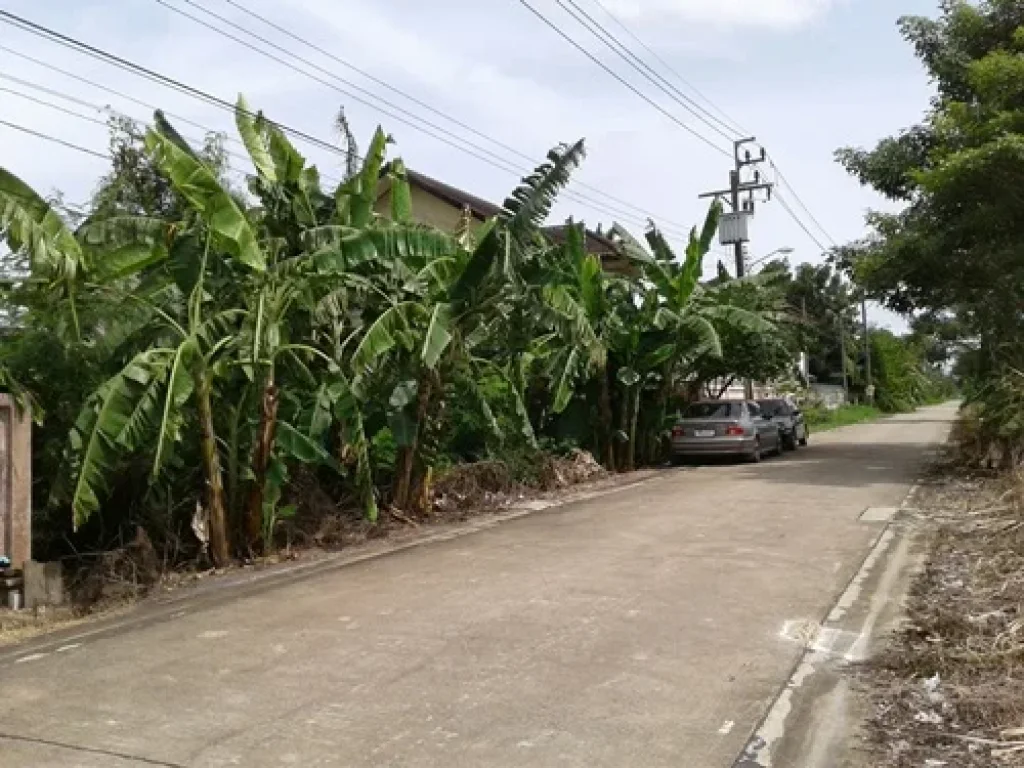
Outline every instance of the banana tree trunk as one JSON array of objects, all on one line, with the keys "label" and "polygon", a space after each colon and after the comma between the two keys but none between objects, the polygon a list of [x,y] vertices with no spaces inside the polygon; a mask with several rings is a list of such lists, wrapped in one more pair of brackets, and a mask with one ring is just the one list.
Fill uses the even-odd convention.
[{"label": "banana tree trunk", "polygon": [[638,386],[631,387],[627,399],[629,417],[628,442],[626,471],[630,472],[634,471],[636,464],[636,453],[637,425],[639,412],[640,390]]},{"label": "banana tree trunk", "polygon": [[432,380],[428,370],[420,374],[417,398],[414,429],[409,445],[401,447],[398,452],[396,464],[396,472],[393,484],[392,500],[394,505],[400,509],[410,509],[415,464],[419,448],[421,431],[429,409],[432,390]]},{"label": "banana tree trunk", "polygon": [[621,396],[619,398],[619,434],[624,438],[618,441],[617,452],[618,456],[616,464],[616,471],[621,472],[628,472],[629,454],[630,397],[630,389],[627,387],[623,387]]},{"label": "banana tree trunk", "polygon": [[614,430],[613,415],[609,382],[609,372],[606,367],[598,371],[599,389],[600,437],[602,445],[603,459],[606,469],[615,472]]},{"label": "banana tree trunk", "polygon": [[246,514],[246,545],[250,552],[255,553],[261,547],[264,551],[270,546],[270,542],[261,540],[263,533],[263,509],[266,485],[267,473],[274,446],[279,402],[278,390],[275,383],[273,370],[268,375],[264,385],[261,401],[261,417],[254,447],[252,463],[253,479],[248,496]]},{"label": "banana tree trunk", "polygon": [[665,365],[662,372],[663,378],[658,390],[657,401],[655,410],[656,418],[653,429],[644,439],[644,453],[642,460],[645,465],[652,465],[662,459],[670,450],[670,440],[664,433],[674,386],[671,365]]},{"label": "banana tree trunk", "polygon": [[203,370],[194,374],[194,379],[198,413],[200,424],[200,445],[207,492],[207,509],[209,521],[209,544],[211,558],[215,566],[221,567],[227,565],[230,560],[230,548],[221,465],[218,450],[211,403],[212,383],[207,372]]}]

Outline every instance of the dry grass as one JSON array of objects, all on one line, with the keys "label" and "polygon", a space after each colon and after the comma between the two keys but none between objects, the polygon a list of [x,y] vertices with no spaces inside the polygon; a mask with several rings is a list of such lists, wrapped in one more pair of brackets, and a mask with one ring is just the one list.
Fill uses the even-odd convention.
[{"label": "dry grass", "polygon": [[510,467],[500,460],[461,465],[451,468],[435,482],[432,490],[434,510],[442,515],[459,514],[470,514],[482,507],[504,506],[537,493],[557,491],[600,478],[608,474],[590,453],[577,450],[567,457],[545,455],[536,468],[531,483],[517,481]]},{"label": "dry grass", "polygon": [[924,525],[932,530],[927,565],[917,579],[910,595],[907,626],[865,673],[876,712],[871,725],[874,765],[904,768],[937,767],[1024,766],[1024,490],[1024,475],[1001,476],[964,467],[963,455],[955,455],[939,466],[917,502]]},{"label": "dry grass", "polygon": [[292,500],[297,503],[299,514],[283,531],[282,550],[290,552],[314,549],[333,551],[360,545],[372,539],[390,538],[397,533],[409,529],[462,521],[502,511],[525,500],[539,498],[605,478],[609,475],[588,452],[576,451],[565,457],[544,455],[531,470],[529,481],[517,479],[512,467],[501,461],[488,461],[453,466],[430,483],[430,507],[428,512],[404,511],[382,506],[379,522],[371,524],[362,518],[353,499],[336,500],[310,476],[300,473],[294,478]]}]

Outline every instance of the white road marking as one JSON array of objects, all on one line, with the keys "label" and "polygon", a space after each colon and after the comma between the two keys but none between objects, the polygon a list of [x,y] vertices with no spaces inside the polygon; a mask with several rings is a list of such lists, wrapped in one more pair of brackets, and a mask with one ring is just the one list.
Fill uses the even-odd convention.
[{"label": "white road marking", "polygon": [[731,720],[726,720],[723,724],[718,730],[718,734],[726,735],[730,733],[735,726],[735,722]]},{"label": "white road marking", "polygon": [[56,649],[56,653],[61,653],[81,647],[82,643],[73,643],[66,645],[62,646]]},{"label": "white road marking", "polygon": [[197,637],[200,639],[219,639],[225,637],[229,634],[228,631],[222,630],[210,630],[200,633]]},{"label": "white road marking", "polygon": [[862,625],[859,633],[846,655],[847,661],[862,661],[868,656],[868,646],[878,620],[885,609],[896,597],[893,593],[896,587],[901,569],[909,554],[911,540],[911,536],[904,536],[900,540],[871,597],[869,612]]},{"label": "white road marking", "polygon": [[46,657],[49,654],[45,653],[34,653],[19,658],[15,660],[15,663],[21,663],[33,661]]},{"label": "white road marking", "polygon": [[863,588],[863,584],[879,560],[888,548],[896,534],[893,529],[888,528],[881,535],[852,581],[840,597],[835,606],[829,614],[827,620],[828,624],[840,621],[847,612],[857,601]]},{"label": "white road marking", "polygon": [[889,522],[894,519],[898,511],[898,507],[868,507],[861,515],[859,519],[864,522]]},{"label": "white road marking", "polygon": [[827,658],[826,654],[812,651],[807,653],[770,710],[755,738],[759,743],[759,748],[753,750],[753,757],[759,761],[754,764],[763,768],[772,768],[772,751],[776,743],[780,741],[785,734],[785,723],[793,707],[793,698],[796,692]]}]

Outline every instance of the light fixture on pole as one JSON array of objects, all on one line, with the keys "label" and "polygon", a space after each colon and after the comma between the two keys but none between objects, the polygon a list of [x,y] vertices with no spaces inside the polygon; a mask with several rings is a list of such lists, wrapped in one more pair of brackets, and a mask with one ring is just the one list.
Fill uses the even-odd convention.
[{"label": "light fixture on pole", "polygon": [[775,256],[787,256],[794,253],[794,248],[787,246],[783,246],[763,256],[747,265],[748,270],[770,259]]}]

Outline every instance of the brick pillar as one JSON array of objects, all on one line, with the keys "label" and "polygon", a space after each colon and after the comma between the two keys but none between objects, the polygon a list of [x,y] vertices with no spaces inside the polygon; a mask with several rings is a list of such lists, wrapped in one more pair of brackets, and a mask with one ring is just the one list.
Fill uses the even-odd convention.
[{"label": "brick pillar", "polygon": [[31,418],[27,408],[20,411],[10,394],[0,394],[0,553],[10,558],[14,566],[19,568],[31,558]]}]

